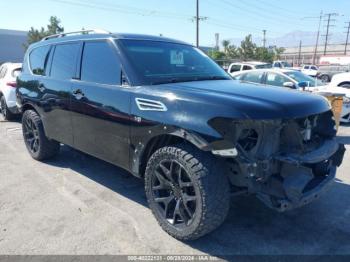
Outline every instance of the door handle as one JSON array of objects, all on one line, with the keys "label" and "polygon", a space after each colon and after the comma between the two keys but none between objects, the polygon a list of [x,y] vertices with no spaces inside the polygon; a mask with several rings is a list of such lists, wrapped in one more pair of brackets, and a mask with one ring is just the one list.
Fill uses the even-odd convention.
[{"label": "door handle", "polygon": [[72,94],[78,99],[80,99],[85,96],[81,89],[77,89],[73,91]]}]

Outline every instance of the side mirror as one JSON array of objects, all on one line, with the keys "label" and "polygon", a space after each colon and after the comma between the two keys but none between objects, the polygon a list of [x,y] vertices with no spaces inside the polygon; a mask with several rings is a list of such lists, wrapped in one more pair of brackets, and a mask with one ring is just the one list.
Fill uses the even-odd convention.
[{"label": "side mirror", "polygon": [[296,89],[296,87],[294,83],[292,82],[284,82],[283,85],[283,87],[294,89]]},{"label": "side mirror", "polygon": [[304,90],[305,90],[305,88],[309,86],[309,83],[305,81],[301,82],[300,83],[299,81],[298,86]]}]

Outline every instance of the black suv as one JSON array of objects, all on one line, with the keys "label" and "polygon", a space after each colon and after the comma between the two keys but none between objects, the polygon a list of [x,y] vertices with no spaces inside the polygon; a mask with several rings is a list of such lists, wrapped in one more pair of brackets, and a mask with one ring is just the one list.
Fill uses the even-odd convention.
[{"label": "black suv", "polygon": [[23,133],[26,146],[33,159],[44,160],[57,154],[62,143],[119,166],[145,180],[145,190],[149,205],[162,228],[171,235],[182,240],[198,238],[218,227],[224,220],[229,210],[230,196],[242,193],[254,194],[271,208],[282,211],[301,206],[319,197],[320,193],[334,180],[336,168],[341,164],[345,148],[335,141],[336,129],[334,119],[329,104],[323,97],[292,90],[241,83],[234,80],[200,50],[188,44],[167,38],[141,35],[100,33],[87,31],[80,34],[65,34],[48,37],[30,47],[25,56],[22,73],[17,82],[17,101],[23,114]]}]

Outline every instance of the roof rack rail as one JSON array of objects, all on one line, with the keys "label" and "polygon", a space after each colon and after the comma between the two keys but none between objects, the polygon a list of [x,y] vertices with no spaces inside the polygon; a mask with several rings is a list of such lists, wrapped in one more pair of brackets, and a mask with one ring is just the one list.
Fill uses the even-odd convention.
[{"label": "roof rack rail", "polygon": [[57,34],[52,35],[44,37],[41,41],[45,41],[50,39],[64,37],[68,35],[88,34],[92,34],[90,33],[97,34],[111,34],[111,32],[105,30],[97,29],[92,29],[88,30],[83,30],[71,32],[69,32]]}]

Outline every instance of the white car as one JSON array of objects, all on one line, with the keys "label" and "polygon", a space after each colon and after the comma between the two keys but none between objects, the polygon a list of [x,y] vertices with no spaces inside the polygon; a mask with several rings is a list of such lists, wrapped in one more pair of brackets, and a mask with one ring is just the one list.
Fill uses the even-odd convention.
[{"label": "white car", "polygon": [[3,116],[5,120],[10,120],[14,118],[19,112],[16,103],[16,77],[20,74],[22,65],[21,63],[3,63],[0,68],[0,111]]},{"label": "white car", "polygon": [[318,73],[318,67],[314,65],[303,65],[301,68],[301,72],[309,76],[316,77]]},{"label": "white car", "polygon": [[350,72],[344,72],[346,73],[342,73],[336,74],[333,76],[331,81],[329,85],[332,87],[341,87],[348,88],[350,91]]},{"label": "white car", "polygon": [[263,62],[255,61],[252,61],[248,62],[239,62],[231,63],[227,71],[228,73],[232,74],[239,71],[243,71],[256,69],[271,68],[272,68],[272,64]]},{"label": "white car", "polygon": [[259,69],[257,70],[253,70],[241,72],[237,72],[232,75],[234,79],[239,80],[246,82],[256,83],[264,85],[268,85],[282,87],[290,88],[299,90],[303,90],[317,93],[320,92],[327,92],[343,94],[344,95],[342,112],[340,121],[346,123],[350,122],[350,88],[338,87],[333,87],[329,85],[325,85],[322,81],[304,74],[299,71],[290,69]]}]

